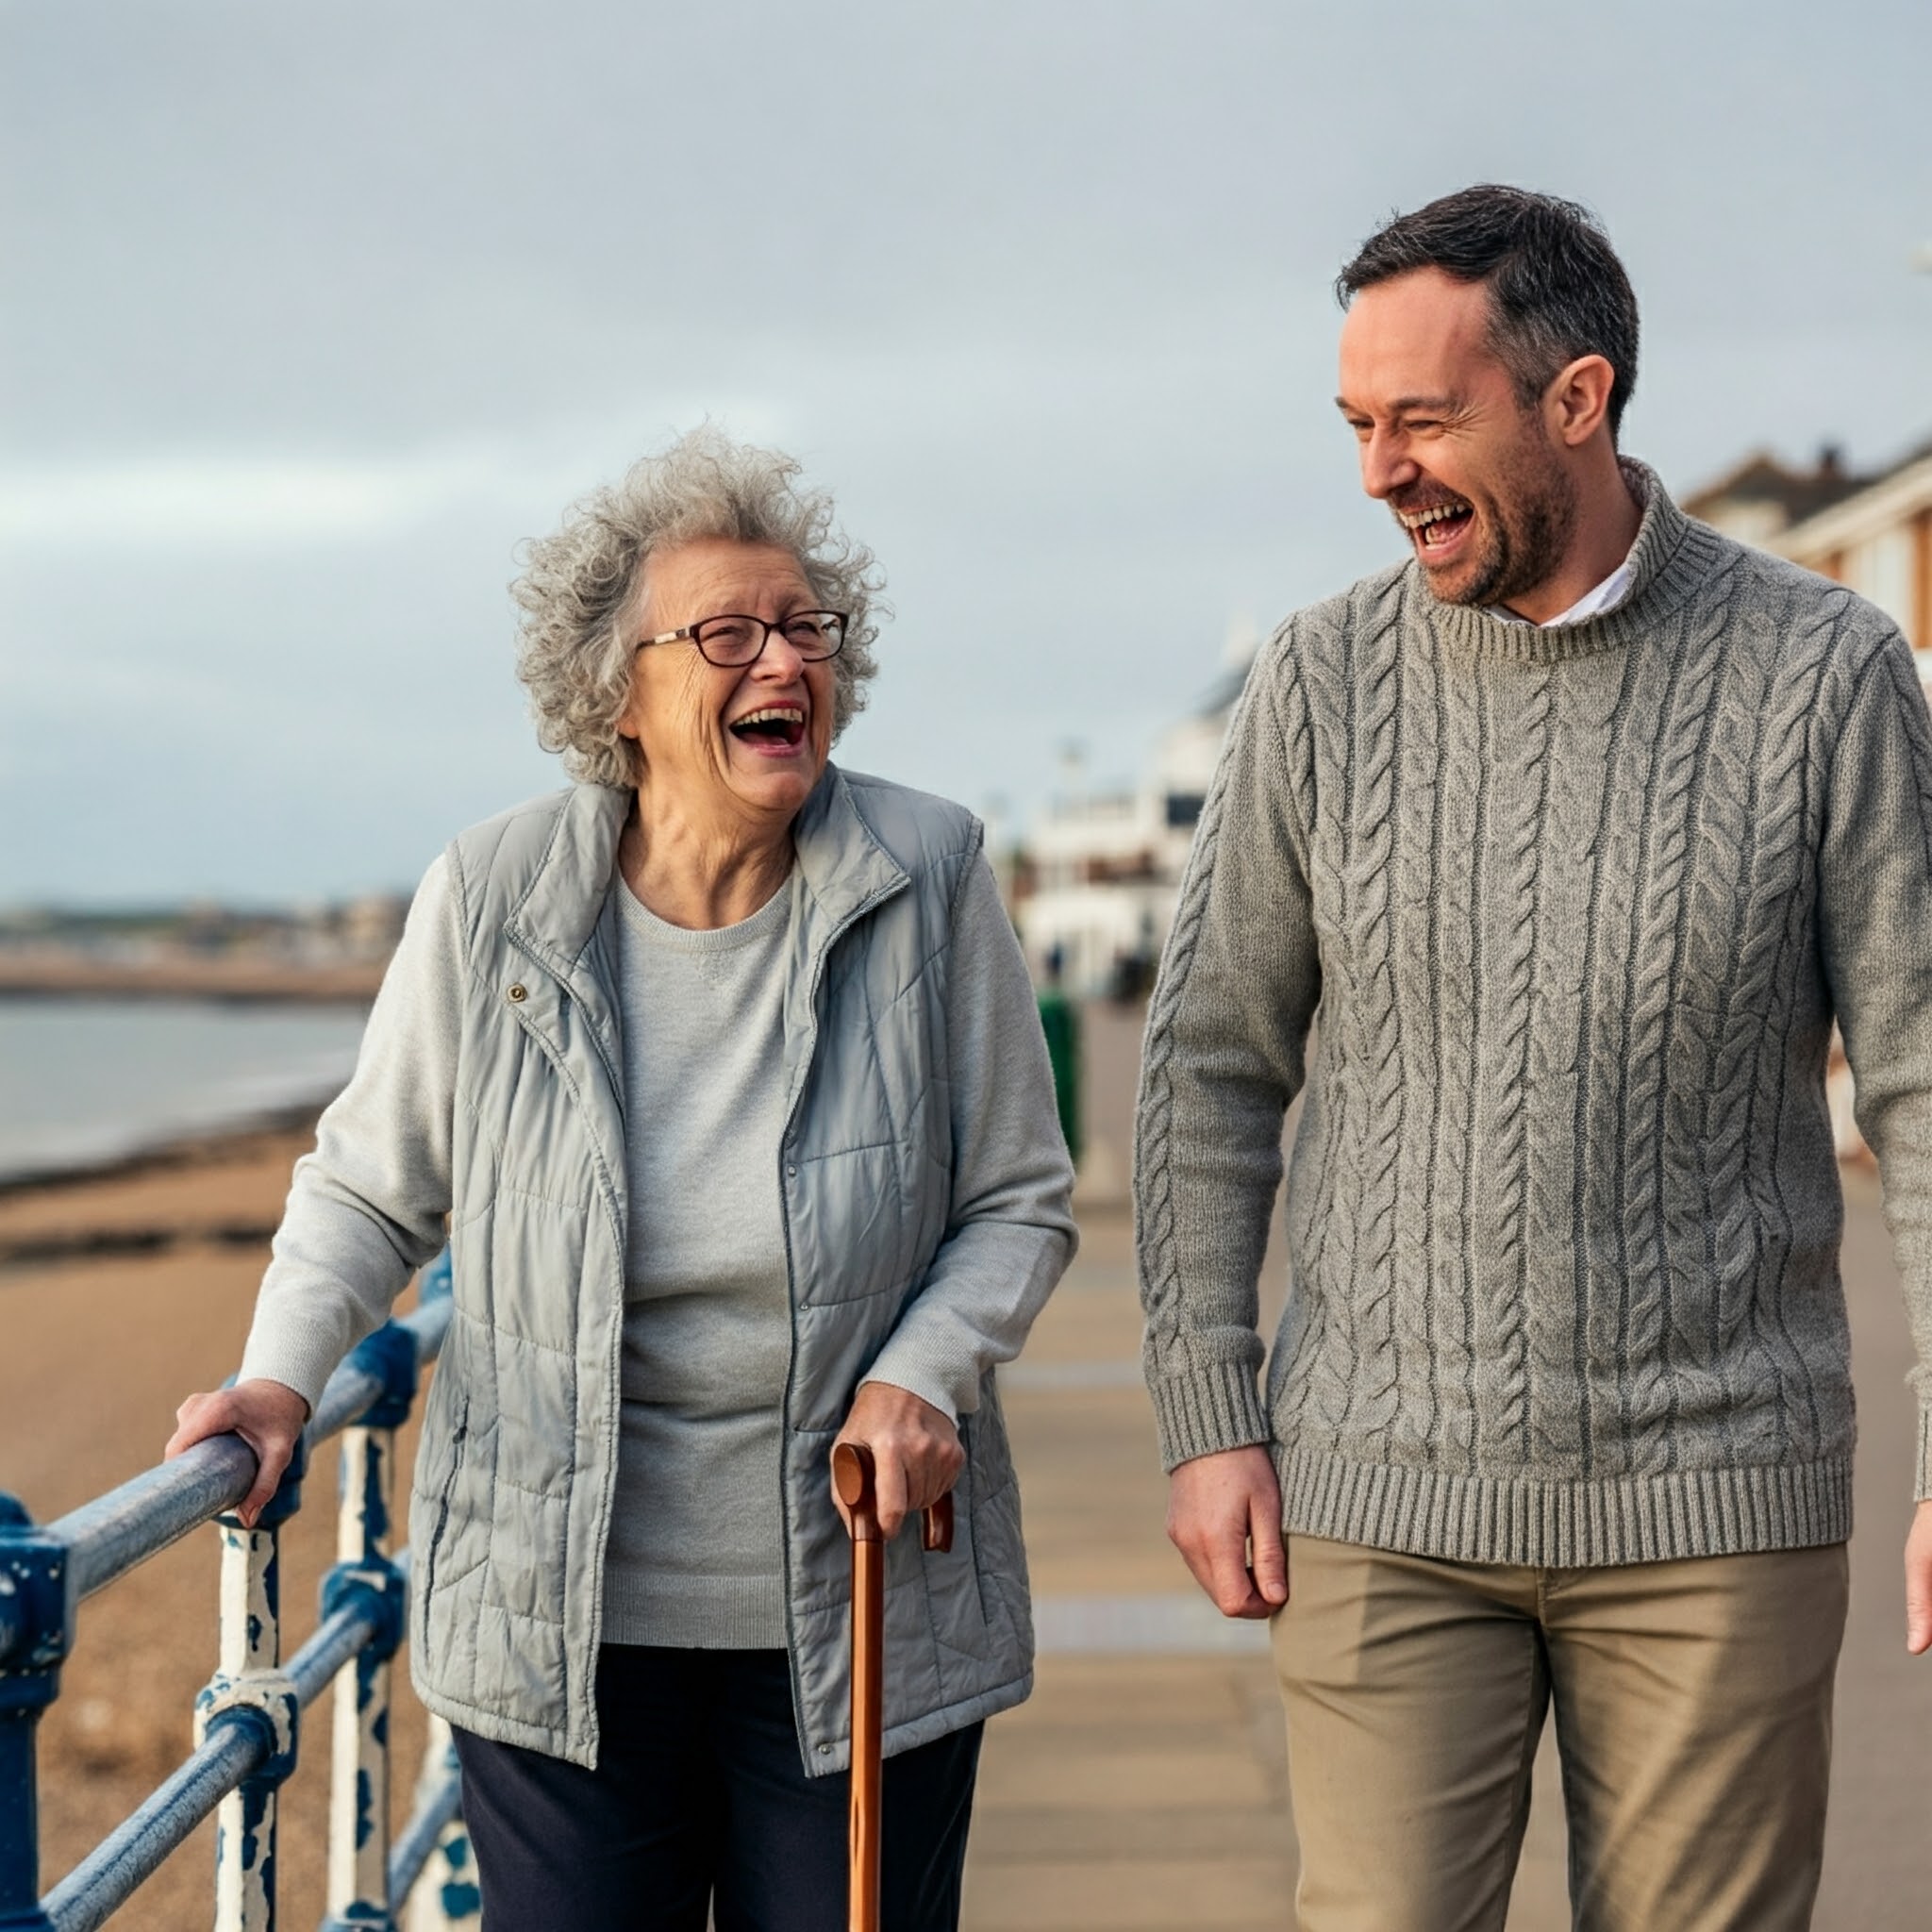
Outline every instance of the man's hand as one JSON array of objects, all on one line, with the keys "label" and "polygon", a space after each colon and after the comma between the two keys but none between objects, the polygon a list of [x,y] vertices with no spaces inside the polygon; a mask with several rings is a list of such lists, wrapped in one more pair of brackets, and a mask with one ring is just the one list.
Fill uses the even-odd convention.
[{"label": "man's hand", "polygon": [[[870,1448],[874,1461],[877,1512],[881,1535],[890,1541],[908,1515],[931,1506],[951,1490],[966,1461],[958,1434],[951,1417],[909,1391],[884,1382],[866,1382],[860,1387],[836,1442],[858,1442]],[[849,1530],[851,1518],[834,1490],[834,1499]]]},{"label": "man's hand", "polygon": [[1905,1550],[1905,1570],[1907,1614],[1907,1648],[1910,1654],[1919,1655],[1932,1648],[1932,1499],[1919,1502]]},{"label": "man's hand", "polygon": [[246,1526],[253,1527],[265,1505],[271,1500],[309,1415],[308,1406],[303,1395],[276,1381],[257,1377],[222,1391],[192,1394],[177,1409],[177,1428],[164,1449],[164,1457],[171,1459],[205,1439],[227,1433],[239,1434],[258,1456],[256,1482],[235,1513]]},{"label": "man's hand", "polygon": [[1264,1619],[1289,1600],[1289,1584],[1278,1487],[1268,1452],[1257,1445],[1200,1457],[1179,1464],[1171,1474],[1167,1531],[1198,1583],[1226,1618]]}]

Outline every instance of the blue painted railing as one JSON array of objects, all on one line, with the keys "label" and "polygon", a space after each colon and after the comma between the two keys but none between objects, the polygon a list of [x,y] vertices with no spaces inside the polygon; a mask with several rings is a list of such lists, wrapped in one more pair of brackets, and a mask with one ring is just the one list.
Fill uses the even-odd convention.
[{"label": "blue painted railing", "polygon": [[[298,1760],[306,1712],[335,1681],[326,1932],[438,1931],[476,1924],[480,1905],[460,1813],[460,1789],[447,1726],[433,1717],[412,1819],[390,1844],[389,1671],[405,1633],[408,1552],[389,1553],[395,1430],[410,1413],[422,1368],[439,1353],[451,1317],[447,1255],[424,1271],[417,1309],[370,1336],[332,1376],[277,1492],[251,1530],[231,1513],[254,1483],[255,1455],[233,1435],[208,1441],[56,1521],[37,1527],[16,1499],[0,1493],[0,1928],[91,1932],[118,1911],[202,1821],[218,1810],[214,1917],[217,1932],[274,1932],[277,1791]],[[195,1749],[145,1802],[42,1898],[40,1894],[36,1740],[39,1717],[58,1695],[60,1665],[74,1644],[80,1603],[208,1521],[220,1527],[222,1575],[217,1673],[195,1701]],[[280,1657],[279,1526],[298,1510],[310,1453],[336,1434],[343,1437],[338,1561],[325,1580],[318,1628],[286,1664]]]}]

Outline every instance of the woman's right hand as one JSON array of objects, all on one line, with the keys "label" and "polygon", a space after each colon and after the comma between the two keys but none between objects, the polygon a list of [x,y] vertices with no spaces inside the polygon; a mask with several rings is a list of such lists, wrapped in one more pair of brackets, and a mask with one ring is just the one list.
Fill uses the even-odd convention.
[{"label": "woman's right hand", "polygon": [[275,1491],[309,1415],[308,1404],[299,1392],[273,1379],[256,1378],[215,1391],[192,1394],[177,1408],[177,1428],[166,1445],[164,1457],[171,1459],[203,1440],[230,1432],[242,1436],[258,1457],[257,1481],[235,1513],[251,1529]]}]

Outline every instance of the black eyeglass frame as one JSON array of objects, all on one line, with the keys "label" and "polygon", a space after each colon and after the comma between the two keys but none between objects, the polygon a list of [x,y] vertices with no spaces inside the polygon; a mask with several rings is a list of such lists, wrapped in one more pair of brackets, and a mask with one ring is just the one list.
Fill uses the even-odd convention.
[{"label": "black eyeglass frame", "polygon": [[[708,662],[718,668],[745,669],[758,662],[768,646],[773,634],[804,618],[831,619],[837,623],[836,641],[830,649],[817,654],[807,653],[789,639],[804,662],[824,662],[840,655],[850,625],[850,614],[825,609],[791,612],[780,620],[767,621],[749,613],[718,613],[684,626],[638,641],[637,649],[684,641],[691,641]],[[752,624],[763,628],[758,650],[743,659],[721,660],[710,656],[701,634],[707,626],[726,622]]]}]

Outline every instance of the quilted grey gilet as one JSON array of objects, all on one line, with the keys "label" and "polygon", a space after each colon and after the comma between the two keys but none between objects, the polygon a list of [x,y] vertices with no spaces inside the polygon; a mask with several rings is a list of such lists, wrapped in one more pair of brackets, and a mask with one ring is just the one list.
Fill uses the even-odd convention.
[{"label": "quilted grey gilet", "polygon": [[[411,1499],[413,1662],[428,1707],[475,1733],[592,1767],[600,1741],[594,1697],[604,1559],[617,1470],[626,1198],[622,1060],[614,953],[602,914],[628,793],[582,785],[517,808],[459,836],[449,850],[469,962],[454,1123],[453,1322],[427,1404]],[[964,809],[910,790],[829,768],[797,820],[783,1024],[787,1124],[777,1158],[790,1264],[791,1364],[781,1425],[787,1620],[799,1737],[808,1773],[842,1770],[849,1758],[849,1545],[828,1493],[828,1450],[858,1382],[921,1284],[948,1226],[951,1141],[943,1076],[950,908],[981,830]],[[885,1749],[905,1750],[1021,1701],[1031,1688],[1032,1637],[1016,1487],[991,1372],[975,1412],[960,1418],[967,1462],[956,1492],[957,1540],[950,1555],[924,1555],[910,1534],[889,1546]]]}]

